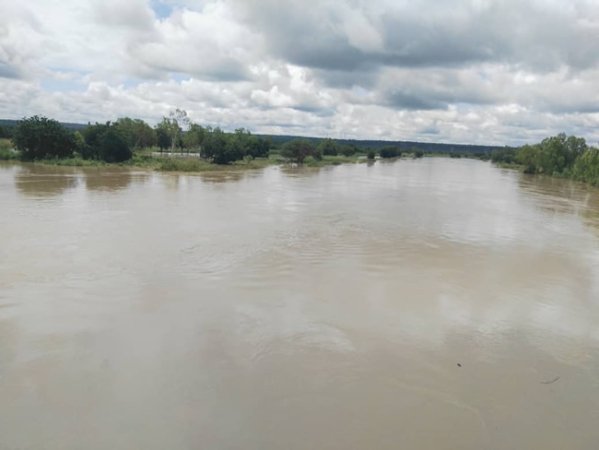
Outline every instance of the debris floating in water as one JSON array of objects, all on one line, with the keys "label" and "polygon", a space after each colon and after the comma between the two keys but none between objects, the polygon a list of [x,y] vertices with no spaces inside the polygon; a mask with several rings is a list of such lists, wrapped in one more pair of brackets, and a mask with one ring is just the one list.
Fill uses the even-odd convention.
[{"label": "debris floating in water", "polygon": [[461,363],[457,363],[458,368],[459,367],[462,367],[462,364]]},{"label": "debris floating in water", "polygon": [[546,381],[541,381],[541,384],[552,384],[559,380],[561,378],[558,376],[550,380]]}]

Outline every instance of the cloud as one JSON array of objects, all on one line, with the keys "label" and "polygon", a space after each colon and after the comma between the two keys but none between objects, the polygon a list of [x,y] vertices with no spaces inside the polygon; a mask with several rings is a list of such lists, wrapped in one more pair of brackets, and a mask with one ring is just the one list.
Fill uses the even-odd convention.
[{"label": "cloud", "polygon": [[232,129],[243,125],[253,131],[339,137],[423,140],[485,144],[507,144],[530,142],[561,131],[574,132],[599,142],[599,54],[594,47],[599,40],[599,4],[592,0],[444,0],[367,0],[128,0],[78,0],[17,2],[0,0],[0,116],[10,118],[42,113],[64,121],[104,121],[127,115],[155,122],[176,107],[186,109],[195,122]]}]

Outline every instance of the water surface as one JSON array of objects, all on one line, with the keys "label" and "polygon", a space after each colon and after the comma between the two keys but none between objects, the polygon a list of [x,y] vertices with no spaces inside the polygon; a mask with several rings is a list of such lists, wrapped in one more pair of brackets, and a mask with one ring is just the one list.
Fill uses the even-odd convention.
[{"label": "water surface", "polygon": [[568,181],[526,176],[479,161],[432,158],[304,170],[273,167],[260,171],[225,174],[182,175],[123,170],[50,168],[22,165],[0,165],[0,449],[267,449],[597,449],[599,432],[599,192]]}]

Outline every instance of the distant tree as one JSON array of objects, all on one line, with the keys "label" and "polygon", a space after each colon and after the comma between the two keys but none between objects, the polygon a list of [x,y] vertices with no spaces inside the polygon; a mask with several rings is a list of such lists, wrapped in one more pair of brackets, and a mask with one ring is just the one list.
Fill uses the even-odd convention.
[{"label": "distant tree", "polygon": [[121,135],[127,142],[128,146],[133,149],[138,149],[151,147],[157,144],[156,132],[145,122],[139,119],[132,119],[128,117],[120,118],[115,122],[115,127]]},{"label": "distant tree", "polygon": [[191,123],[187,132],[184,133],[183,138],[183,146],[187,149],[199,149],[202,145],[206,135],[207,130],[203,127],[195,123]]},{"label": "distant tree", "polygon": [[373,150],[369,150],[367,154],[367,159],[370,160],[374,160],[376,156],[375,152]]},{"label": "distant tree", "polygon": [[590,147],[581,155],[577,159],[572,170],[572,177],[577,180],[588,182],[594,185],[599,185],[599,149]]},{"label": "distant tree", "polygon": [[13,138],[14,145],[21,153],[23,159],[31,160],[58,157],[60,158],[71,157],[76,148],[76,144],[72,133],[71,133],[57,121],[45,117],[33,116],[29,118],[25,118],[18,122]]},{"label": "distant tree", "polygon": [[246,154],[254,158],[258,158],[260,157],[264,158],[268,157],[272,145],[270,141],[261,137],[252,136],[249,140],[247,144],[246,150]]},{"label": "distant tree", "polygon": [[169,113],[170,126],[169,128],[171,139],[171,147],[173,151],[177,147],[183,147],[182,134],[188,129],[191,123],[186,111],[178,108]]},{"label": "distant tree", "polygon": [[326,139],[321,140],[317,147],[318,151],[323,155],[329,155],[334,156],[338,154],[338,146],[335,140],[328,138],[324,138]]},{"label": "distant tree", "polygon": [[503,148],[492,150],[490,157],[491,161],[498,163],[505,163],[510,164],[516,162],[516,149],[507,147]]},{"label": "distant tree", "polygon": [[295,139],[284,144],[282,151],[283,156],[292,160],[298,163],[303,163],[306,157],[311,156],[318,158],[319,153],[317,152],[316,148],[310,141],[302,139]]},{"label": "distant tree", "polygon": [[81,155],[85,148],[85,139],[80,131],[74,131],[73,136],[75,144],[75,151]]},{"label": "distant tree", "polygon": [[115,127],[111,127],[101,136],[100,143],[100,157],[103,161],[115,163],[118,162],[124,162],[132,158],[132,152],[127,142],[118,131]]},{"label": "distant tree", "polygon": [[122,162],[131,159],[132,153],[126,139],[121,133],[117,125],[108,122],[105,124],[100,124],[90,125],[84,130],[83,134],[85,141],[85,146],[82,152],[82,156],[87,159],[95,159],[113,163],[116,162]]},{"label": "distant tree", "polygon": [[381,149],[379,153],[380,153],[381,158],[392,158],[401,156],[401,151],[396,147],[386,147]]},{"label": "distant tree", "polygon": [[221,129],[217,127],[206,134],[202,148],[201,155],[203,158],[211,160],[216,163],[223,164],[230,162],[229,158],[226,156],[227,150],[227,136]]},{"label": "distant tree", "polygon": [[[167,134],[170,145],[171,150],[174,151],[176,147],[181,144],[180,139],[182,135],[182,130],[177,120],[173,118],[167,117],[163,117],[162,121],[156,126],[156,133]],[[159,142],[159,147],[163,148]]]},{"label": "distant tree", "polygon": [[561,174],[570,170],[573,166],[578,158],[583,155],[588,148],[584,139],[573,136],[568,137],[563,133],[544,139],[541,143],[531,146],[527,144],[516,151],[516,160],[521,164],[525,166],[525,172],[530,173]]},{"label": "distant tree", "polygon": [[161,152],[171,147],[171,137],[167,129],[166,129],[160,124],[156,126],[155,131],[157,139],[157,144],[161,151]]},{"label": "distant tree", "polygon": [[353,145],[345,145],[341,146],[340,153],[341,153],[345,156],[351,156],[355,154],[359,151],[358,147],[352,144]]},{"label": "distant tree", "polygon": [[517,150],[516,155],[516,161],[520,164],[524,166],[524,173],[536,173],[538,169],[540,162],[540,145],[524,145]]}]

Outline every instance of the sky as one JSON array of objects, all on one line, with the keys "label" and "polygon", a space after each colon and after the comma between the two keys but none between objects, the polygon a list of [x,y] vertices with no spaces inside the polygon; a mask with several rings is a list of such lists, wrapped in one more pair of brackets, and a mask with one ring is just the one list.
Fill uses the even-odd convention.
[{"label": "sky", "polygon": [[241,126],[254,132],[340,138],[372,139],[500,145],[532,143],[560,132],[584,137],[592,145],[599,143],[599,0],[13,0],[0,0],[0,118],[16,119],[37,114],[68,122],[101,122],[127,116],[155,123],[176,108],[185,109],[193,122],[232,130]]}]

